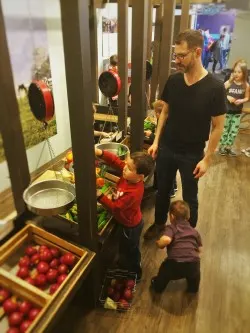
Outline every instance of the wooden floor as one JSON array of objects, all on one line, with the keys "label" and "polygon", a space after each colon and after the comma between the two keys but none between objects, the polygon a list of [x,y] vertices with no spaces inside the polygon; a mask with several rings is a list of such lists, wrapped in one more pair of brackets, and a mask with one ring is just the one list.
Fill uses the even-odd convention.
[{"label": "wooden floor", "polygon": [[[155,333],[211,333],[244,333],[250,332],[250,159],[243,155],[236,157],[223,157],[215,154],[213,165],[205,177],[201,179],[199,187],[199,218],[198,229],[203,237],[204,251],[202,259],[202,275],[200,292],[197,297],[188,296],[184,291],[186,286],[183,280],[171,282],[164,293],[160,296],[152,294],[149,290],[150,278],[157,273],[158,268],[165,255],[164,250],[158,250],[153,242],[141,242],[143,271],[144,273],[142,281],[138,286],[131,311],[125,314],[121,314],[108,310],[96,309],[84,316],[81,309],[72,302],[59,325],[53,332],[92,333],[121,333],[125,332],[138,333],[150,332]],[[236,144],[237,148],[244,148],[250,145],[250,135],[240,135]],[[148,206],[144,210],[146,225],[153,222],[154,209]],[[177,198],[181,197],[181,189],[179,189]]]}]

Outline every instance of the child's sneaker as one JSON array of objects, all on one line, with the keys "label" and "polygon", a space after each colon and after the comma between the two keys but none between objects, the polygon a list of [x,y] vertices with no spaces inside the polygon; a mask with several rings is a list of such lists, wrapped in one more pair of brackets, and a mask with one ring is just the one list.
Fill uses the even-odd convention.
[{"label": "child's sneaker", "polygon": [[223,156],[227,155],[228,153],[227,149],[225,148],[219,148],[219,154]]},{"label": "child's sneaker", "polygon": [[228,155],[232,157],[236,157],[238,155],[231,149],[228,150]]}]

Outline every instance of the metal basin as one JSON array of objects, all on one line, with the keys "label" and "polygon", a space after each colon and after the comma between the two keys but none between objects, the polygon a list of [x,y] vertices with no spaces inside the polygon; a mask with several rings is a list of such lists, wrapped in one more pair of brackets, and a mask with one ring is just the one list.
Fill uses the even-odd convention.
[{"label": "metal basin", "polygon": [[96,144],[96,148],[98,148],[102,150],[106,150],[118,156],[118,150],[119,146],[121,146],[124,152],[123,154],[119,155],[119,158],[123,160],[125,159],[129,152],[129,148],[125,145],[120,143],[115,143],[112,142],[108,143],[104,143]]},{"label": "metal basin", "polygon": [[75,188],[72,184],[59,180],[47,180],[38,182],[31,185],[25,190],[23,194],[23,198],[29,210],[34,213],[38,215],[47,216],[52,216],[65,213],[71,208],[74,203],[75,197]]}]

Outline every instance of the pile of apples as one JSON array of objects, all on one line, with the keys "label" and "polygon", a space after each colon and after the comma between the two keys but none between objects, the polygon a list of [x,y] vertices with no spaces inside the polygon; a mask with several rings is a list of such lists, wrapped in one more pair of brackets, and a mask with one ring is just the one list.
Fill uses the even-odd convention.
[{"label": "pile of apples", "polygon": [[127,280],[121,279],[112,279],[110,285],[107,289],[107,296],[113,300],[113,301],[118,303],[118,309],[122,310],[126,310],[129,309],[131,301],[132,301],[133,297],[133,293],[135,285],[135,281],[131,279]]},{"label": "pile of apples", "polygon": [[4,288],[0,288],[0,303],[5,313],[8,317],[9,328],[6,333],[19,333],[26,332],[34,319],[35,319],[41,310],[41,309],[34,306],[28,301],[17,300],[17,297],[11,295],[10,291]]},{"label": "pile of apples", "polygon": [[67,276],[70,271],[74,266],[76,262],[76,257],[72,253],[68,252],[62,255],[59,249],[55,247],[49,247],[45,245],[39,246],[30,246],[26,247],[25,252],[25,256],[20,259],[18,264],[19,268],[16,274],[20,278],[37,287],[44,290],[50,285],[50,294],[53,294],[67,277]]}]

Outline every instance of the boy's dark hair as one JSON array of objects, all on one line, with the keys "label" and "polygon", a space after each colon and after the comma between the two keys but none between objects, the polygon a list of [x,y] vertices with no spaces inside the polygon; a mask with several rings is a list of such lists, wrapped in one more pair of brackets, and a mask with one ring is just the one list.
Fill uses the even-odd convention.
[{"label": "boy's dark hair", "polygon": [[118,64],[118,56],[116,55],[112,55],[110,58],[110,65],[115,66],[119,65]]},{"label": "boy's dark hair", "polygon": [[175,201],[174,201],[170,204],[169,213],[173,215],[174,216],[176,221],[187,220],[189,220],[190,216],[190,209],[188,203],[182,200],[177,200]]},{"label": "boy's dark hair", "polygon": [[188,48],[191,49],[198,47],[203,48],[203,42],[204,42],[202,34],[200,31],[191,29],[187,29],[182,32],[179,33],[175,41],[176,46],[177,45],[179,45],[183,42],[187,42]]},{"label": "boy's dark hair", "polygon": [[142,152],[135,152],[131,154],[130,157],[133,161],[136,167],[137,174],[142,174],[146,177],[147,176],[153,171],[155,163],[152,157],[146,153]]}]

